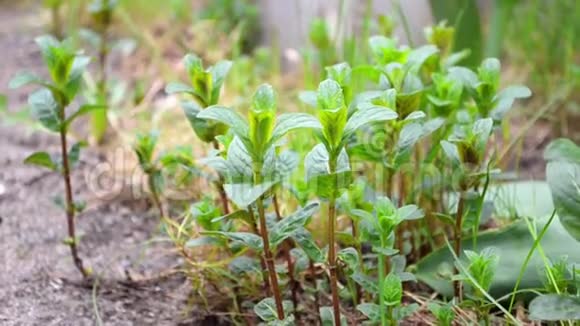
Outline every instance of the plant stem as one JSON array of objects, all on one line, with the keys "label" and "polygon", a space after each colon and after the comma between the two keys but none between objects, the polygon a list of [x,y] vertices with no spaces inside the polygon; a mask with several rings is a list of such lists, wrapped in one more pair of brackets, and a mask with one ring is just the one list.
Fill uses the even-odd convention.
[{"label": "plant stem", "polygon": [[[462,230],[462,226],[464,211],[464,191],[462,188],[459,193],[458,207],[457,210],[455,227],[454,232],[454,251],[457,257],[460,257],[461,253]],[[455,280],[453,284],[454,284],[454,295],[458,298],[458,302],[461,302],[463,294],[462,291],[462,282],[459,280]],[[455,268],[456,275],[458,272],[457,268]]]},{"label": "plant stem", "polygon": [[394,306],[390,305],[387,308],[387,309],[389,324],[391,326],[397,325],[397,324],[394,317]]},{"label": "plant stem", "polygon": [[[282,243],[282,248],[287,264],[289,280],[292,300],[294,308],[296,320],[299,320],[299,315],[297,311],[298,307],[298,292],[299,284],[296,280],[294,276],[294,264],[290,252],[292,245],[289,239],[288,239]],[[279,205],[276,193],[273,197],[273,203],[278,222],[282,219]]]},{"label": "plant stem", "polygon": [[[260,261],[263,279],[264,285],[264,291],[265,289],[267,295],[270,296],[271,294],[271,289],[269,279],[268,277],[263,271],[267,270],[267,266],[264,258],[261,254],[259,257]],[[251,226],[252,230],[253,233],[257,235],[261,235],[254,220]],[[255,219],[255,215],[253,210],[251,206],[248,206],[248,212],[249,210],[251,216]]]},{"label": "plant stem", "polygon": [[[256,202],[259,218],[261,235],[263,242],[263,250],[270,280],[270,285],[275,301],[278,319],[283,321],[284,317],[284,311],[282,303],[282,298],[280,293],[276,271],[275,269],[274,258],[270,249],[268,231],[266,221],[265,211],[263,203],[263,198],[261,195]],[[261,175],[260,169],[255,169],[254,174],[254,181],[257,185],[261,183]]]},{"label": "plant stem", "polygon": [[[227,195],[224,189],[223,185],[225,181],[224,180],[223,176],[219,175],[219,181],[216,183],[221,201],[223,209],[223,212],[226,216],[230,212],[229,208]],[[218,141],[214,139],[212,143],[214,148],[215,149],[219,151],[220,149]]]},{"label": "plant stem", "polygon": [[[386,276],[385,273],[385,259],[384,254],[378,253],[378,266],[379,289],[378,293],[379,297],[379,311],[381,318],[381,326],[386,326],[386,318],[384,300],[383,294],[384,288],[384,280]],[[383,237],[381,234],[381,247],[384,247],[385,242]]]},{"label": "plant stem", "polygon": [[[318,295],[318,288],[316,280],[316,274],[315,267],[313,262],[310,258],[309,261],[309,270],[311,275],[313,286],[315,292],[314,295],[314,300],[315,310],[318,314],[320,306]],[[319,320],[321,324],[323,323]]]},{"label": "plant stem", "polygon": [[148,185],[151,193],[151,197],[155,206],[156,206],[157,210],[158,210],[160,219],[162,219],[165,217],[165,213],[160,199],[159,194],[155,185],[154,179],[153,177],[153,173],[148,174]]},{"label": "plant stem", "polygon": [[336,155],[332,155],[329,161],[329,173],[334,177],[334,186],[332,189],[329,200],[328,213],[328,243],[329,247],[328,260],[328,266],[330,274],[330,284],[332,292],[332,298],[334,317],[334,322],[336,326],[340,325],[340,306],[338,288],[336,257],[335,239],[336,217],[336,197],[335,192],[337,188],[337,182],[335,173],[337,161]]},{"label": "plant stem", "polygon": [[[66,127],[60,127],[60,134],[61,149],[62,161],[62,174],[65,185],[65,194],[66,214],[68,230],[68,235],[69,239],[68,243],[70,248],[72,257],[75,265],[84,278],[88,277],[89,273],[84,267],[83,262],[78,253],[77,242],[75,228],[75,209],[72,191],[69,160],[67,149],[67,144]],[[61,120],[64,121],[65,119],[64,107],[61,107],[60,112]]]},{"label": "plant stem", "polygon": [[[359,257],[362,257],[362,250],[361,243],[357,240],[358,238],[358,232],[357,225],[355,221],[351,219],[351,231],[352,235],[355,240],[355,248]],[[354,306],[358,305],[362,297],[362,292],[361,288],[359,284],[355,282],[355,298],[354,296],[353,301]]]}]

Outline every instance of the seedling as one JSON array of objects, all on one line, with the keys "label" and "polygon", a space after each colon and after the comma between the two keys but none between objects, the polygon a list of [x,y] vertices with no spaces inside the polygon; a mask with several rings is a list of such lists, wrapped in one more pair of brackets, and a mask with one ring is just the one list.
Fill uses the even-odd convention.
[{"label": "seedling", "polygon": [[350,183],[351,173],[349,161],[345,146],[347,139],[355,133],[360,127],[373,122],[392,120],[396,118],[397,114],[388,108],[373,106],[360,106],[349,118],[343,90],[337,81],[328,79],[320,83],[317,94],[318,118],[322,127],[318,135],[321,143],[315,146],[305,159],[305,164],[307,180],[316,188],[316,192],[320,197],[328,199],[328,237],[329,251],[327,264],[330,274],[330,284],[332,292],[333,309],[335,325],[340,325],[340,306],[338,289],[336,251],[335,244],[336,220],[336,199],[340,194]]},{"label": "seedling", "polygon": [[[225,185],[225,189],[232,201],[240,207],[248,207],[251,213],[253,204],[257,207],[261,239],[251,234],[235,235],[254,249],[263,252],[268,271],[278,319],[283,321],[286,317],[274,262],[274,256],[271,248],[276,246],[292,234],[288,229],[295,230],[299,226],[304,224],[310,215],[299,212],[277,223],[270,233],[267,226],[264,198],[270,189],[278,182],[273,174],[276,161],[273,156],[275,143],[291,130],[301,128],[320,128],[318,121],[313,117],[307,114],[285,114],[276,119],[276,96],[273,89],[270,85],[261,85],[255,94],[248,115],[248,122],[235,112],[222,106],[213,106],[200,112],[195,118],[213,120],[228,125],[235,136],[229,150],[228,159],[232,159],[232,167],[236,173],[231,177],[239,183]],[[234,145],[237,150],[237,155],[231,155]],[[221,234],[231,238],[233,234]]]},{"label": "seedling", "polygon": [[[385,302],[385,297],[389,297],[389,293],[396,290],[394,286],[395,281],[401,282],[400,276],[409,277],[405,274],[399,275],[396,270],[392,270],[388,277],[386,274],[389,267],[388,258],[398,253],[398,250],[394,248],[396,233],[396,229],[403,221],[410,220],[415,220],[423,217],[423,212],[414,205],[405,206],[397,209],[388,197],[378,197],[375,203],[374,214],[361,210],[355,210],[352,212],[360,217],[361,233],[362,238],[372,244],[372,249],[378,256],[378,277],[379,281],[378,292],[379,303],[377,308],[379,312],[379,319],[382,325],[387,325],[387,321],[392,323],[393,313],[392,308],[400,304],[400,298],[399,301],[390,299]],[[358,309],[363,309],[368,308],[368,304]],[[391,301],[398,301],[396,305]]]},{"label": "seedling", "polygon": [[71,171],[78,162],[80,149],[82,143],[78,143],[69,148],[67,135],[71,125],[78,117],[103,108],[97,105],[82,105],[72,114],[66,113],[81,88],[83,74],[91,58],[81,55],[71,47],[71,42],[67,40],[60,42],[52,36],[42,36],[37,38],[36,42],[40,48],[43,60],[49,72],[50,80],[45,80],[30,73],[22,73],[13,78],[10,84],[12,89],[31,84],[42,88],[29,95],[28,101],[33,117],[38,120],[43,127],[52,132],[58,133],[60,137],[61,153],[60,157],[54,157],[46,152],[37,152],[25,159],[25,163],[41,166],[62,175],[65,187],[64,210],[65,208],[68,230],[68,237],[65,241],[70,247],[74,263],[79,272],[85,277],[90,276],[90,271],[84,267],[83,262],[78,253],[78,240],[75,229],[75,216],[82,211],[83,204],[74,200],[71,179]]},{"label": "seedling", "polygon": [[[203,68],[202,60],[198,57],[192,54],[187,54],[183,60],[187,73],[190,85],[176,82],[169,83],[165,89],[168,94],[184,93],[192,97],[196,101],[186,101],[182,103],[183,110],[194,131],[201,140],[207,143],[211,143],[215,150],[220,151],[218,137],[223,135],[227,132],[228,128],[227,124],[219,122],[197,118],[198,113],[210,106],[216,105],[219,101],[221,89],[227,75],[232,65],[231,61],[220,61],[215,65],[206,69]],[[217,184],[225,215],[229,213],[229,209],[228,202],[223,187],[223,178]]]}]

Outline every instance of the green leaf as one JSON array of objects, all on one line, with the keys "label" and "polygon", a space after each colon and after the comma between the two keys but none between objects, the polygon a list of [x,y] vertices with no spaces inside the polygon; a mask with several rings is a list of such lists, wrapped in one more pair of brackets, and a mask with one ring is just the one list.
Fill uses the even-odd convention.
[{"label": "green leaf", "polygon": [[456,145],[450,142],[443,140],[440,143],[443,150],[448,159],[452,162],[454,166],[458,166],[461,165],[461,158],[458,149]]},{"label": "green leaf", "polygon": [[575,143],[568,139],[561,138],[553,141],[548,145],[544,153],[544,159],[549,162],[553,161],[573,163],[580,164],[580,148]]},{"label": "green leaf", "polygon": [[197,115],[201,110],[201,107],[195,102],[191,101],[187,101],[182,103],[183,110],[190,124],[194,130],[196,134],[202,141],[207,142],[213,142],[218,136],[226,133],[228,129],[228,126],[222,123],[210,120],[206,120],[198,118]]},{"label": "green leaf", "polygon": [[317,246],[311,234],[305,229],[303,228],[296,231],[292,236],[294,240],[304,251],[310,259],[314,262],[318,263],[322,263],[326,261],[326,253]]},{"label": "green leaf", "polygon": [[239,137],[235,136],[228,149],[227,156],[227,165],[228,169],[226,177],[228,180],[232,180],[238,183],[253,183],[253,164],[252,157]]},{"label": "green leaf", "polygon": [[260,197],[270,190],[277,182],[273,181],[269,181],[258,185],[248,184],[225,184],[224,188],[228,197],[239,207],[246,207],[252,204]]},{"label": "green leaf", "polygon": [[271,246],[276,247],[286,239],[292,236],[297,232],[302,229],[310,217],[318,211],[319,207],[319,203],[312,203],[302,208],[301,208],[291,215],[277,222],[270,230],[270,242]]},{"label": "green leaf", "polygon": [[391,273],[385,277],[383,284],[383,295],[386,306],[400,306],[403,294],[402,282],[398,275],[394,273]]},{"label": "green leaf", "polygon": [[43,80],[39,77],[32,73],[28,72],[20,72],[11,79],[9,83],[9,88],[14,89],[19,88],[26,85],[33,84],[44,86],[46,86],[49,84],[47,82]]},{"label": "green leaf", "polygon": [[183,93],[187,93],[195,96],[199,96],[199,95],[196,90],[191,87],[191,86],[178,82],[171,82],[167,84],[165,88],[165,92],[170,95],[172,94]]},{"label": "green leaf", "polygon": [[272,143],[283,137],[287,133],[292,130],[302,128],[307,128],[318,129],[322,128],[320,122],[314,117],[308,114],[304,113],[286,113],[280,115],[277,120],[273,132],[271,141]]},{"label": "green leaf", "polygon": [[[254,311],[263,321],[268,322],[274,321],[278,319],[276,306],[274,298],[269,297],[262,300],[254,306]],[[283,304],[283,308],[285,315],[289,315],[292,310],[293,305],[291,301],[285,300],[281,303]]]},{"label": "green leaf", "polygon": [[47,152],[36,152],[27,157],[24,161],[25,164],[29,164],[44,167],[52,171],[57,171],[58,167],[51,157]]},{"label": "green leaf", "polygon": [[263,249],[263,245],[262,238],[256,234],[244,232],[233,232],[211,231],[202,231],[201,234],[210,236],[214,236],[228,239],[234,241],[238,241],[242,243],[246,246],[256,251],[257,252],[261,252]]},{"label": "green leaf", "polygon": [[[334,312],[332,307],[328,306],[324,306],[319,308],[320,319],[322,323],[322,326],[335,326],[334,319]],[[341,326],[347,326],[348,324],[347,320],[345,316],[341,314],[340,319]]]},{"label": "green leaf", "polygon": [[531,90],[527,87],[522,85],[510,85],[501,91],[497,94],[495,100],[505,99],[509,99],[526,98],[530,97],[532,94]]},{"label": "green leaf", "polygon": [[92,112],[99,110],[103,110],[103,111],[107,109],[107,106],[103,105],[90,105],[86,104],[81,106],[78,110],[66,119],[65,124],[68,127],[77,118]]},{"label": "green leaf", "polygon": [[231,68],[233,63],[230,61],[225,60],[217,63],[213,66],[208,69],[208,71],[211,75],[213,89],[212,90],[211,99],[209,104],[215,104],[218,102],[221,89],[226,77],[229,72]]},{"label": "green leaf", "polygon": [[[517,280],[518,275],[530,248],[534,245],[534,241],[524,220],[520,220],[502,229],[483,232],[478,235],[477,248],[495,247],[505,257],[498,266],[489,292],[493,297],[498,298],[511,293]],[[519,182],[490,188],[486,197],[490,199],[496,198],[495,203],[497,216],[514,219],[519,216],[541,216],[531,221],[537,231],[542,229],[554,208],[551,202],[548,185],[540,182]],[[444,247],[423,258],[417,265],[416,274],[418,280],[425,283],[443,296],[452,297],[453,293],[452,283],[445,274],[453,271],[453,258],[448,249]],[[557,257],[568,256],[570,261],[580,261],[580,250],[569,250],[578,246],[577,240],[573,238],[559,220],[554,219],[541,241],[541,245],[547,257]],[[544,277],[537,271],[544,269],[544,262],[536,250],[529,263],[521,281],[520,290],[543,288]],[[468,237],[462,241],[462,249],[467,250],[474,250],[472,237]]]},{"label": "green leaf", "polygon": [[413,220],[420,219],[424,217],[424,213],[422,209],[419,208],[415,205],[407,205],[397,209],[397,212],[399,216],[402,220]]},{"label": "green leaf", "polygon": [[580,297],[571,295],[561,294],[545,294],[537,297],[530,303],[529,308],[530,314],[529,316],[531,320],[553,321],[576,320],[580,320]]},{"label": "green leaf", "polygon": [[365,274],[360,272],[355,272],[352,276],[351,274],[352,279],[358,284],[366,291],[373,294],[378,293],[379,289],[377,280],[372,278]]},{"label": "green leaf", "polygon": [[234,134],[242,139],[246,138],[249,132],[249,128],[247,123],[241,115],[234,111],[228,108],[219,105],[215,105],[207,108],[198,113],[197,118],[202,119],[216,120],[230,127]]},{"label": "green leaf", "polygon": [[372,303],[364,303],[357,305],[356,309],[359,311],[369,319],[369,321],[374,322],[378,322],[380,319],[380,310],[379,305]]},{"label": "green leaf", "polygon": [[[570,163],[566,161],[550,161],[547,166],[546,171],[546,177],[552,193],[552,197],[555,205],[558,216],[562,224],[573,237],[580,242],[580,163]],[[571,152],[568,156],[574,155]]]},{"label": "green leaf", "polygon": [[328,152],[323,144],[318,144],[306,155],[305,160],[306,180],[311,188],[320,196],[324,198],[329,197],[333,192],[337,197],[342,190],[346,189],[350,185],[352,178],[348,156],[344,147],[338,156],[336,169],[334,173],[330,173],[329,158]]},{"label": "green leaf", "polygon": [[320,83],[317,94],[317,101],[318,107],[322,110],[329,110],[333,111],[341,108],[345,106],[344,100],[344,96],[341,88],[339,83],[335,81],[330,79],[326,79]]},{"label": "green leaf", "polygon": [[60,108],[51,91],[47,89],[41,89],[31,94],[28,99],[28,103],[31,109],[31,112],[34,118],[38,120],[44,127],[52,131],[57,132],[61,129],[62,123],[59,112]]},{"label": "green leaf", "polygon": [[344,129],[344,137],[347,137],[363,126],[370,123],[375,122],[393,120],[397,118],[397,113],[390,109],[380,106],[371,106],[369,107],[359,108],[348,120]]},{"label": "green leaf", "polygon": [[299,94],[299,100],[304,103],[312,107],[317,107],[317,92],[313,91],[301,91]]},{"label": "green leaf", "polygon": [[438,53],[439,49],[433,45],[425,45],[412,50],[409,54],[407,58],[407,65],[415,69],[421,68],[424,63],[432,56]]},{"label": "green leaf", "polygon": [[88,145],[84,142],[76,142],[70,149],[68,153],[69,162],[71,166],[71,169],[75,167],[79,161],[80,155],[80,150],[82,147],[86,147]]},{"label": "green leaf", "polygon": [[337,254],[338,259],[345,263],[348,267],[348,269],[352,272],[357,271],[360,263],[360,258],[356,249],[352,247],[348,247],[348,248],[341,249]]}]

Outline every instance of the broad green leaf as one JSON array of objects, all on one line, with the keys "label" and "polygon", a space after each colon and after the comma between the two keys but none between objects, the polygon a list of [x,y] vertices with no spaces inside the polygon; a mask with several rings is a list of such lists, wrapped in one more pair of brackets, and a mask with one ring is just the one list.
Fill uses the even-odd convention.
[{"label": "broad green leaf", "polygon": [[357,271],[360,263],[360,258],[356,249],[352,247],[348,247],[348,248],[341,249],[337,254],[338,259],[345,263],[348,267],[348,269],[352,272]]},{"label": "broad green leaf", "polygon": [[250,183],[242,184],[225,184],[224,188],[229,198],[239,207],[246,207],[252,204],[260,197],[270,190],[277,182],[272,181],[268,181],[258,185],[248,184]]},{"label": "broad green leaf", "polygon": [[11,79],[9,83],[9,88],[14,89],[19,88],[26,85],[33,84],[44,86],[48,85],[48,83],[39,77],[32,73],[28,72],[20,72]]},{"label": "broad green leaf", "polygon": [[352,181],[352,176],[348,156],[345,149],[343,148],[337,159],[337,165],[334,173],[330,173],[329,158],[328,152],[323,144],[318,144],[313,150],[306,155],[305,160],[306,180],[311,188],[320,196],[324,198],[328,198],[332,194],[338,197],[342,191],[348,187]]},{"label": "broad green leaf", "polygon": [[456,145],[450,142],[443,140],[440,143],[441,147],[442,147],[444,152],[448,159],[452,162],[454,166],[458,166],[461,165],[461,158],[458,149]]},{"label": "broad green leaf", "polygon": [[380,310],[379,305],[372,303],[363,303],[358,305],[357,305],[356,309],[362,313],[364,315],[372,322],[376,322],[380,320]]},{"label": "broad green leaf", "polygon": [[85,104],[87,105],[82,105],[78,110],[67,118],[65,122],[65,126],[69,127],[71,123],[77,118],[87,114],[98,110],[102,110],[104,111],[108,108],[104,105],[91,105]]},{"label": "broad green leaf", "polygon": [[228,126],[222,123],[211,120],[207,120],[198,118],[197,115],[202,109],[196,102],[191,101],[187,101],[182,103],[183,110],[190,124],[194,130],[196,134],[202,141],[207,142],[213,142],[218,136],[226,133],[228,129]]},{"label": "broad green leaf", "polygon": [[289,216],[284,218],[276,223],[270,230],[270,244],[274,247],[278,246],[281,243],[286,239],[292,236],[297,232],[303,228],[310,217],[318,211],[319,207],[319,203],[312,203],[299,209],[294,213]]},{"label": "broad green leaf", "polygon": [[197,91],[190,86],[179,82],[171,82],[167,84],[165,88],[165,92],[168,94],[187,93],[195,96],[199,96],[198,95]]},{"label": "broad green leaf", "polygon": [[378,293],[379,290],[378,281],[363,273],[359,272],[355,272],[352,276],[351,274],[352,279],[358,284],[366,291],[372,294]]},{"label": "broad green leaf", "polygon": [[580,320],[580,297],[571,295],[560,294],[544,294],[546,295],[541,295],[532,300],[529,306],[530,315],[529,316],[531,320],[553,321],[576,320]]},{"label": "broad green leaf", "polygon": [[54,162],[50,155],[46,152],[36,152],[27,157],[24,161],[25,164],[29,164],[43,167],[47,168],[52,171],[56,171],[59,169],[58,165]]},{"label": "broad green leaf", "polygon": [[397,209],[397,212],[399,216],[402,220],[413,220],[420,219],[424,217],[424,213],[422,209],[421,209],[415,205],[407,205]]},{"label": "broad green leaf", "polygon": [[330,79],[326,79],[320,83],[317,94],[317,102],[319,109],[324,110],[329,110],[333,111],[341,108],[345,106],[344,97],[341,86],[335,81]]},{"label": "broad green leaf", "polygon": [[562,224],[573,237],[580,242],[580,163],[571,163],[563,161],[552,161],[548,163],[546,170],[546,177],[552,193],[552,197],[555,205],[558,216]]},{"label": "broad green leaf", "polygon": [[[254,306],[254,311],[263,321],[270,322],[278,319],[275,301],[274,298],[269,297],[264,299]],[[292,302],[284,299],[283,303],[283,308],[285,315],[289,315],[293,308]]]},{"label": "broad green leaf", "polygon": [[522,85],[510,85],[501,91],[497,94],[495,100],[505,99],[529,98],[532,94],[531,90],[527,87]]},{"label": "broad green leaf", "polygon": [[273,131],[272,138],[271,142],[274,142],[283,137],[287,133],[292,130],[302,128],[306,128],[319,129],[322,127],[319,121],[314,117],[308,114],[304,113],[286,113],[280,115],[277,119],[276,124]]},{"label": "broad green leaf", "polygon": [[566,162],[571,163],[580,164],[580,148],[575,143],[568,139],[561,138],[553,141],[548,145],[544,153],[544,159],[549,162],[554,161]]},{"label": "broad green leaf", "polygon": [[[322,323],[321,325],[324,326],[335,326],[334,319],[334,312],[332,307],[328,306],[324,306],[319,308],[320,319]],[[347,326],[348,324],[347,320],[345,316],[341,314],[340,319],[341,326]]]},{"label": "broad green leaf", "polygon": [[415,69],[421,68],[425,61],[431,57],[439,52],[439,50],[436,46],[432,45],[425,45],[412,50],[409,54],[407,58],[407,62],[406,64]]},{"label": "broad green leaf", "polygon": [[322,263],[326,261],[326,252],[320,249],[316,244],[310,233],[306,229],[302,228],[293,234],[292,237],[296,242],[304,251],[310,259],[314,262],[318,263]]},{"label": "broad green leaf", "polygon": [[304,103],[312,107],[317,107],[317,92],[313,91],[301,91],[299,94],[299,100]]},{"label": "broad green leaf", "polygon": [[242,142],[236,135],[228,148],[227,157],[227,162],[228,170],[226,176],[227,178],[239,183],[251,183],[253,179],[253,162],[250,154]]},{"label": "broad green leaf", "polygon": [[221,88],[224,82],[227,75],[231,68],[233,63],[230,61],[225,60],[217,63],[213,66],[208,69],[208,71],[211,75],[212,81],[212,87],[213,87],[211,95],[211,99],[209,104],[216,104],[219,99]]},{"label": "broad green leaf", "polygon": [[197,114],[197,118],[202,119],[206,119],[218,121],[230,127],[234,134],[243,139],[247,137],[249,130],[248,124],[241,115],[234,111],[228,108],[219,105],[215,105],[207,108],[203,110]]},{"label": "broad green leaf", "polygon": [[486,58],[482,63],[478,70],[478,74],[481,81],[489,84],[495,87],[499,84],[500,75],[501,71],[501,65],[499,60],[495,58]]},{"label": "broad green leaf", "polygon": [[242,232],[232,232],[210,231],[204,231],[200,234],[211,236],[214,236],[228,239],[234,241],[238,241],[257,252],[261,252],[263,249],[263,243],[261,237],[252,233]]},{"label": "broad green leaf", "polygon": [[[534,242],[525,221],[520,220],[502,229],[483,232],[479,234],[477,241],[477,248],[494,247],[502,253],[502,257],[509,257],[509,259],[503,259],[497,268],[496,274],[489,292],[493,297],[498,298],[512,292],[520,270],[528,253]],[[520,216],[544,216],[533,221],[537,230],[541,230],[547,221],[546,215],[551,214],[554,208],[551,202],[547,184],[536,182],[521,182],[489,189],[487,198],[494,199],[498,217],[513,218]],[[454,261],[447,247],[444,247],[435,251],[418,262],[416,274],[417,278],[444,296],[449,297],[454,296],[451,281],[444,275],[448,272],[453,272],[453,265]],[[578,242],[567,231],[560,221],[555,219],[548,229],[541,242],[542,247],[547,257],[557,257],[568,256],[570,261],[580,261],[580,252],[569,249],[578,247]],[[544,262],[536,250],[530,261],[520,285],[520,289],[535,289],[543,287],[543,276],[537,271],[544,268]],[[467,250],[473,250],[473,240],[470,236],[462,241],[462,249]]]},{"label": "broad green leaf", "polygon": [[415,111],[406,116],[405,119],[405,121],[417,120],[422,119],[426,117],[426,114],[422,111]]},{"label": "broad green leaf", "polygon": [[62,125],[62,121],[59,113],[60,108],[51,91],[47,89],[41,89],[31,94],[28,99],[28,103],[31,109],[31,112],[34,118],[38,120],[44,127],[52,131],[57,132],[59,131]]},{"label": "broad green leaf", "polygon": [[79,161],[80,157],[80,149],[87,146],[88,145],[84,142],[76,142],[70,149],[68,153],[69,162],[72,169],[76,166]]},{"label": "broad green leaf", "polygon": [[383,293],[384,301],[387,306],[400,306],[403,294],[402,282],[398,275],[394,273],[391,273],[385,277],[383,284]]},{"label": "broad green leaf", "polygon": [[228,265],[229,270],[234,274],[239,276],[246,275],[254,273],[262,273],[261,267],[257,259],[252,257],[244,256],[240,256],[233,259]]},{"label": "broad green leaf", "polygon": [[423,136],[423,126],[418,123],[409,123],[404,126],[400,133],[396,148],[397,151],[404,151],[408,150],[416,144],[419,139]]},{"label": "broad green leaf", "polygon": [[344,129],[344,137],[347,137],[363,126],[370,123],[375,122],[392,120],[397,118],[397,113],[390,109],[380,106],[372,106],[357,110],[348,120]]}]

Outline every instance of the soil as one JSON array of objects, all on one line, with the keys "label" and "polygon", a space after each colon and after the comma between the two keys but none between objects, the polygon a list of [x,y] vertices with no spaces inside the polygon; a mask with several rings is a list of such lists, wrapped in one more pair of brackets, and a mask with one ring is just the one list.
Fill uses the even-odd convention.
[{"label": "soil", "polygon": [[[130,202],[113,199],[106,202],[99,201],[86,185],[86,176],[99,161],[99,156],[87,149],[81,157],[81,162],[73,176],[75,197],[87,201],[88,207],[77,219],[77,228],[81,236],[80,251],[86,265],[95,271],[92,281],[82,281],[79,273],[74,269],[68,248],[62,242],[66,235],[66,222],[63,211],[54,204],[53,198],[62,193],[63,183],[59,176],[21,163],[25,157],[38,150],[58,153],[58,143],[55,137],[28,125],[20,126],[10,125],[8,119],[0,122],[0,325],[204,325],[205,315],[187,304],[190,288],[183,275],[174,271],[180,264],[179,258],[173,254],[169,245],[150,241],[160,234],[158,220],[141,201]],[[13,74],[20,69],[42,72],[40,57],[33,38],[42,33],[42,16],[39,12],[0,1],[0,48],[2,52],[2,62],[0,66],[0,94],[8,95],[9,111],[17,112],[26,100],[25,91],[8,90],[7,84]],[[208,322],[212,326],[218,320],[210,318]]]},{"label": "soil", "polygon": [[[0,325],[213,325],[226,323],[222,319],[188,303],[191,290],[190,285],[178,269],[182,263],[169,244],[154,240],[160,235],[158,218],[143,199],[114,196],[102,201],[87,185],[88,178],[102,160],[101,155],[87,148],[73,176],[75,197],[87,201],[87,208],[77,219],[77,228],[81,237],[80,252],[85,264],[95,271],[92,281],[83,281],[74,267],[68,247],[61,243],[67,234],[64,212],[54,204],[54,197],[62,193],[63,185],[59,176],[21,163],[25,157],[38,150],[58,153],[58,139],[30,125],[11,125],[5,121],[0,122]],[[42,14],[37,11],[0,1],[0,46],[2,50],[0,70],[0,94],[8,95],[9,111],[17,112],[26,101],[26,91],[7,90],[7,84],[13,74],[20,69],[42,72],[40,56],[33,42],[35,36],[43,33]],[[545,145],[546,135],[539,137],[535,136],[525,141],[522,162],[533,179],[543,176],[543,164],[538,153]]]}]

